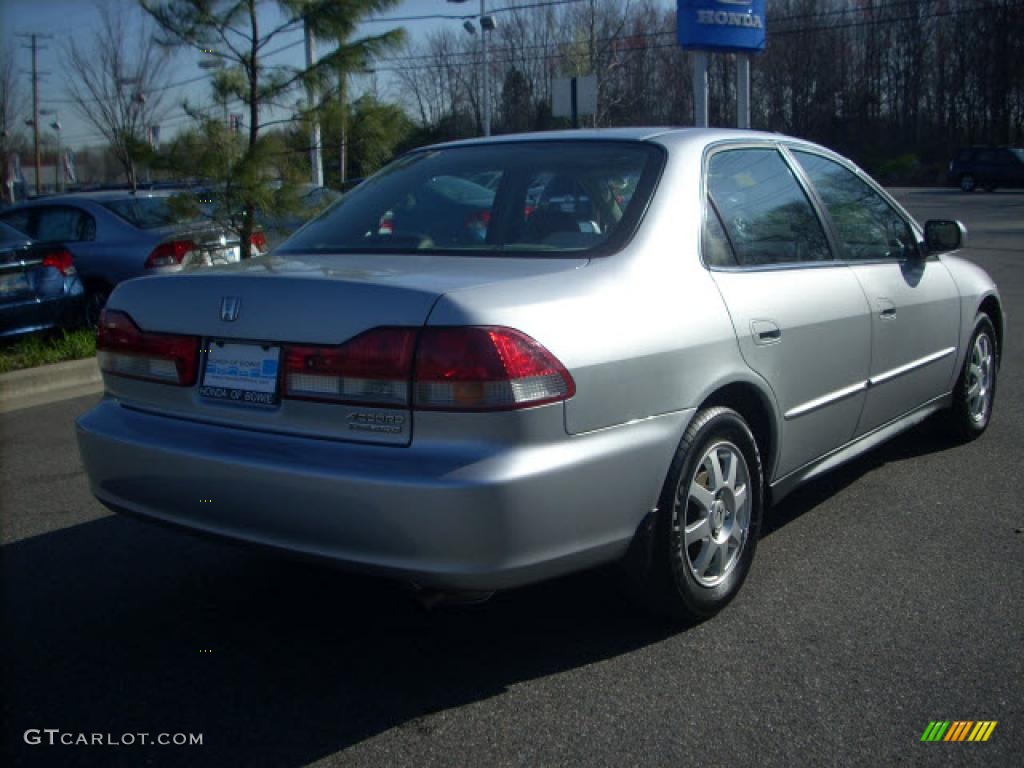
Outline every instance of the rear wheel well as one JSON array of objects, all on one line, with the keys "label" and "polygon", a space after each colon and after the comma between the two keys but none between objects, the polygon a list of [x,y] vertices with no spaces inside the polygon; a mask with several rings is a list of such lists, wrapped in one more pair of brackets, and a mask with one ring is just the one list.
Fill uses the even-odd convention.
[{"label": "rear wheel well", "polygon": [[720,406],[731,408],[739,413],[747,423],[754,435],[761,456],[765,474],[764,481],[766,489],[774,470],[775,451],[777,444],[776,426],[772,408],[764,395],[754,385],[738,382],[724,386],[713,393],[699,406],[698,411],[709,407]]},{"label": "rear wheel well", "polygon": [[986,314],[990,319],[995,330],[996,338],[997,360],[1001,362],[1003,350],[1003,318],[1001,308],[996,297],[990,295],[983,300],[979,308],[979,312]]},{"label": "rear wheel well", "polygon": [[84,288],[88,291],[103,291],[109,293],[114,288],[109,282],[102,278],[98,277],[82,277],[81,280]]}]

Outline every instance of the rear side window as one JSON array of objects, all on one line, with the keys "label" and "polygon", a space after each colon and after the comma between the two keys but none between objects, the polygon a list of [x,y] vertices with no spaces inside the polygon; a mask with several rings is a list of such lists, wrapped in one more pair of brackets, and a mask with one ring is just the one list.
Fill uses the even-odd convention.
[{"label": "rear side window", "polygon": [[709,266],[729,267],[739,265],[720,218],[709,200],[705,209],[705,213],[702,236],[702,251],[705,264]]},{"label": "rear side window", "polygon": [[641,142],[540,141],[465,146],[425,150],[407,155],[371,177],[283,244],[277,253],[455,253],[459,255],[551,255],[611,252],[629,238],[646,206],[663,163],[664,150]]},{"label": "rear side window", "polygon": [[197,219],[188,212],[181,212],[171,205],[168,198],[160,197],[146,197],[138,196],[127,198],[102,201],[102,205],[137,228],[144,229],[152,229],[177,224],[189,223]]},{"label": "rear side window", "polygon": [[793,150],[794,155],[810,179],[829,212],[845,249],[847,258],[861,260],[905,258],[917,253],[916,237],[908,224],[886,200],[854,173],[840,164],[819,155]]},{"label": "rear side window", "polygon": [[95,236],[95,222],[91,215],[77,208],[66,206],[53,206],[38,209],[35,238],[42,241],[61,241],[68,242],[93,240]]},{"label": "rear side window", "polygon": [[768,147],[720,151],[711,156],[708,166],[708,191],[741,266],[753,266],[824,261],[832,258],[824,230],[810,202],[793,173],[777,150]]}]

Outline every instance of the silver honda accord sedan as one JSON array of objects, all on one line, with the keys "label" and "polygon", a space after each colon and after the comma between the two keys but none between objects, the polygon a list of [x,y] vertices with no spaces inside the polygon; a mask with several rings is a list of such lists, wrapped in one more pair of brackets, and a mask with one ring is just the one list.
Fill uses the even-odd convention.
[{"label": "silver honda accord sedan", "polygon": [[987,273],[955,254],[967,237],[958,221],[917,222],[853,163],[819,146],[774,134],[717,130],[635,128],[522,135],[431,146],[402,156],[296,232],[269,256],[237,264],[123,282],[111,295],[97,335],[106,396],[77,422],[80,450],[96,498],[115,511],[326,559],[435,590],[485,592],[518,586],[611,561],[621,561],[642,596],[669,615],[699,619],[720,610],[736,593],[750,570],[765,510],[789,491],[937,413],[964,440],[981,435],[991,417],[1005,323],[998,291]]}]

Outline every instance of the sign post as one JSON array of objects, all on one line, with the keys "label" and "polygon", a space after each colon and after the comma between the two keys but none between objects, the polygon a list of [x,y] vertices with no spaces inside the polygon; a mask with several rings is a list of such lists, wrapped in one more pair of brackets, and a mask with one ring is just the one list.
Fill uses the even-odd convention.
[{"label": "sign post", "polygon": [[555,78],[552,83],[552,114],[556,117],[567,117],[571,119],[573,128],[579,128],[579,116],[584,115],[594,115],[597,110],[597,82],[596,75],[590,75],[567,78]]},{"label": "sign post", "polygon": [[750,119],[750,54],[737,54],[737,80],[736,84],[737,92],[737,128],[749,130],[751,126]]},{"label": "sign post", "polygon": [[708,128],[709,120],[708,91],[708,54],[703,49],[692,52],[693,68],[693,82],[694,104],[694,126],[701,128]]},{"label": "sign post", "polygon": [[717,51],[737,53],[737,125],[741,128],[750,128],[750,53],[763,50],[766,42],[765,0],[677,0],[677,33],[680,46],[693,52],[694,122],[700,128],[708,125],[708,98],[707,53]]}]

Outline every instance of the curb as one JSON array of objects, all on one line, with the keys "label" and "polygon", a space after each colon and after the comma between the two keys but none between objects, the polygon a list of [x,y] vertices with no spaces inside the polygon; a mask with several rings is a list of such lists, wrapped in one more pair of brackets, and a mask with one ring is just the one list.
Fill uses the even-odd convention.
[{"label": "curb", "polygon": [[0,412],[5,412],[48,402],[100,392],[102,388],[102,379],[96,357],[46,365],[0,375]]}]

